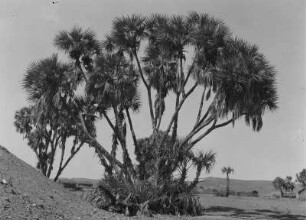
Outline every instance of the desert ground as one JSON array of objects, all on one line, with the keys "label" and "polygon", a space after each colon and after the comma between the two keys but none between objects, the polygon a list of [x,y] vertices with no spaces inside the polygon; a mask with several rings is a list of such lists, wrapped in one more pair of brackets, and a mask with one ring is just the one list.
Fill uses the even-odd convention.
[{"label": "desert ground", "polygon": [[293,220],[306,219],[306,202],[299,201],[295,199],[283,198],[255,197],[247,197],[231,196],[227,198],[225,197],[217,197],[213,195],[202,195],[200,198],[203,205],[205,209],[205,214],[209,216],[222,216],[227,218],[250,219],[287,219]]},{"label": "desert ground", "polygon": [[141,216],[129,217],[97,209],[81,199],[78,195],[71,192],[60,185],[48,179],[32,167],[16,157],[4,148],[0,146],[0,177],[1,181],[0,188],[0,219],[5,220],[9,219],[16,220],[28,219],[29,220],[52,220],[63,219],[74,220],[129,219],[197,219],[210,220],[217,219],[221,220],[230,219],[268,219],[299,220],[306,219],[306,202],[299,201],[295,199],[277,199],[270,197],[246,197],[230,196],[229,198],[221,197],[217,197],[211,194],[202,194],[198,196],[204,208],[205,215],[197,217],[155,215],[154,218]]}]

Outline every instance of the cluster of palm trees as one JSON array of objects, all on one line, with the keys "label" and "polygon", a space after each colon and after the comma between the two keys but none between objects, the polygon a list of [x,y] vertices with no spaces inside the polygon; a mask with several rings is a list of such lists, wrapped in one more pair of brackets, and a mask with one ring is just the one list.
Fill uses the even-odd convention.
[{"label": "cluster of palm trees", "polygon": [[[170,16],[155,14],[148,17],[136,15],[118,17],[114,20],[110,34],[100,43],[93,31],[75,27],[68,31],[62,31],[55,36],[54,45],[68,56],[69,62],[60,61],[57,55],[41,60],[30,65],[23,80],[23,84],[32,105],[16,113],[15,124],[19,132],[25,135],[39,159],[44,161],[51,173],[56,149],[62,150],[61,168],[65,168],[64,156],[67,151],[67,139],[72,140],[70,153],[73,157],[84,144],[94,148],[104,168],[108,180],[117,180],[126,197],[135,204],[152,204],[167,195],[169,205],[167,211],[159,206],[158,211],[175,212],[179,203],[169,203],[183,193],[189,193],[196,184],[203,170],[210,171],[215,161],[215,154],[211,152],[194,153],[193,150],[199,142],[214,130],[234,123],[238,119],[244,117],[247,125],[251,125],[255,131],[259,131],[263,124],[262,116],[266,110],[275,110],[277,106],[277,94],[275,84],[275,71],[256,46],[234,37],[223,22],[208,15],[194,12],[187,15],[176,15]],[[184,135],[178,135],[180,113],[187,100],[191,99],[196,90],[200,90],[202,94],[199,98],[199,106],[193,128]],[[138,113],[144,103],[149,116],[152,130],[150,137],[142,139],[138,137],[133,122],[134,115]],[[112,146],[107,147],[97,141],[95,125],[96,120],[104,120],[113,132]],[[186,181],[188,169],[193,164],[197,170],[195,179],[189,187]],[[136,163],[132,161],[126,135],[131,135],[136,156]],[[150,193],[145,193],[146,197],[140,198],[140,187],[149,185]],[[170,118],[165,118],[164,113],[171,104],[175,107]],[[115,201],[109,188],[115,185],[105,183],[103,190]],[[170,93],[174,94],[175,103],[166,102],[166,98]],[[144,87],[146,103],[140,97],[140,85]],[[181,212],[192,212],[191,208]],[[40,156],[43,151],[44,158]]]}]

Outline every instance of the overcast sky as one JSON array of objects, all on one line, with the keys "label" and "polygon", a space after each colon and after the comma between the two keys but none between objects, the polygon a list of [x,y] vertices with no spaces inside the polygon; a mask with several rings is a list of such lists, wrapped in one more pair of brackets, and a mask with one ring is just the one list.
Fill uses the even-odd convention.
[{"label": "overcast sky", "polygon": [[[305,116],[306,104],[305,59],[305,37],[306,1],[299,0],[174,0],[60,0],[53,4],[48,0],[0,0],[0,7],[0,138],[0,144],[29,164],[35,165],[36,161],[34,154],[27,145],[21,134],[17,133],[13,124],[15,111],[27,105],[26,96],[21,84],[25,72],[30,63],[49,56],[57,52],[52,43],[55,35],[61,30],[71,29],[75,25],[93,29],[101,40],[110,30],[112,21],[115,17],[134,13],[146,15],[157,12],[171,14],[184,14],[194,10],[200,13],[207,13],[223,20],[231,29],[234,34],[258,46],[278,72],[277,77],[279,100],[279,108],[275,113],[265,113],[263,129],[258,133],[254,133],[251,128],[245,126],[243,121],[236,123],[235,127],[229,126],[213,133],[199,144],[198,148],[206,150],[212,149],[217,153],[217,162],[211,174],[203,174],[202,177],[211,176],[221,177],[221,167],[229,165],[236,169],[233,178],[246,179],[262,179],[271,180],[277,176],[284,177],[288,175],[293,176],[306,167]],[[75,177],[98,178],[102,176],[102,170],[97,158],[92,150],[85,147],[62,175],[66,177]],[[184,135],[195,119],[195,113],[194,109],[198,108],[198,97],[197,93],[185,108],[181,117],[179,135]],[[146,107],[144,106],[140,114],[132,117],[135,119],[136,133],[141,137],[149,134],[150,124]],[[98,124],[99,140],[107,145],[111,138],[111,132],[102,124]]]}]

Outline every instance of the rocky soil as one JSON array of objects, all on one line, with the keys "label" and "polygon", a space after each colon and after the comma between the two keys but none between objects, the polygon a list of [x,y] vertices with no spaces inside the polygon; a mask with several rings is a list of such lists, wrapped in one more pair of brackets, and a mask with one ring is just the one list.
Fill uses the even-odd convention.
[{"label": "rocky soil", "polygon": [[48,179],[32,167],[16,157],[3,147],[0,145],[0,219],[3,220],[11,219],[16,220],[28,219],[35,220],[52,220],[63,219],[67,220],[108,219],[115,218],[113,213],[109,213],[105,211],[96,209],[75,195],[69,192],[61,186]]}]

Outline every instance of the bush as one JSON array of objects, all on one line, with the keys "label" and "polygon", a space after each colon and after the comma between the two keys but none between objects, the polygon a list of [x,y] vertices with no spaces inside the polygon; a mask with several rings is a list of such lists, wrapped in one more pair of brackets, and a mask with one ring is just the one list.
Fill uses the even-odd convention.
[{"label": "bush", "polygon": [[251,192],[238,192],[237,191],[236,196],[241,196],[254,197],[258,197],[259,196],[258,191],[255,190]]},{"label": "bush", "polygon": [[254,197],[258,197],[259,195],[258,191],[254,190],[253,192],[252,190],[252,196]]},{"label": "bush", "polygon": [[[222,197],[226,197],[226,192],[227,194],[226,190],[221,189],[223,190],[218,191],[220,190],[213,190],[213,191],[216,197],[217,196]],[[231,190],[229,191],[229,195],[234,196],[238,194],[234,191],[232,190]]]},{"label": "bush", "polygon": [[134,190],[119,178],[113,177],[107,177],[99,182],[95,190],[89,195],[88,195],[86,200],[95,205],[96,207],[110,211],[114,211],[119,213],[123,213],[131,216],[136,215],[138,211],[142,214],[149,215],[157,213],[161,214],[186,215],[202,215],[202,207],[199,201],[198,197],[196,197],[187,192],[187,185],[180,185],[177,181],[172,181],[167,184],[169,186],[163,186],[162,191],[154,186],[153,184],[147,181],[139,181],[134,184]]},{"label": "bush", "polygon": [[223,191],[219,191],[217,190],[215,194],[216,196],[221,197],[226,197],[226,191],[221,190]]},{"label": "bush", "polygon": [[284,194],[283,192],[283,197],[286,198],[296,198],[296,194],[292,192],[293,193],[289,192],[285,192]]}]

